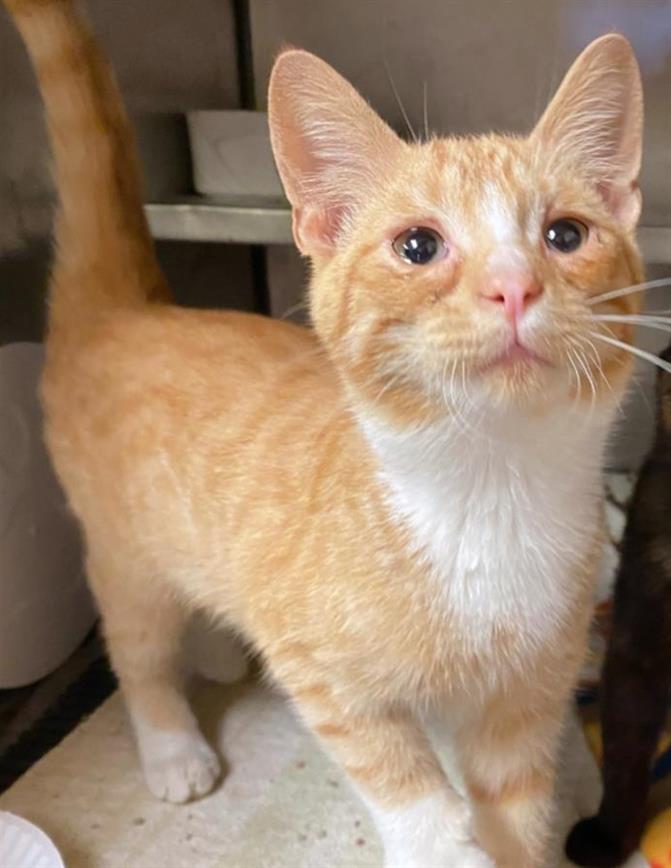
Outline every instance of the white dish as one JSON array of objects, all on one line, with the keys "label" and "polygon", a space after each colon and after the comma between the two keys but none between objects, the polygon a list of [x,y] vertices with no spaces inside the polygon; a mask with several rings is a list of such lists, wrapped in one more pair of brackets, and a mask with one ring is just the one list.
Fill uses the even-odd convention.
[{"label": "white dish", "polygon": [[4,868],[64,868],[64,863],[56,847],[46,834],[36,826],[22,818],[7,812],[0,812],[0,865]]}]

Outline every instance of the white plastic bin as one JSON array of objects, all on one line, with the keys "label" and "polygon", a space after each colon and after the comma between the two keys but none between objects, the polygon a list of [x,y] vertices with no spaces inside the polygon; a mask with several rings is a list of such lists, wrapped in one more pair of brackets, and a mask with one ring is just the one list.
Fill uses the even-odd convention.
[{"label": "white plastic bin", "polygon": [[43,361],[42,345],[34,343],[11,343],[0,347],[0,688],[11,688],[32,683],[56,669],[79,644],[96,619],[94,607],[84,579],[82,552],[77,524],[66,506],[63,494],[52,470],[42,439],[42,415],[38,395],[38,387]]}]

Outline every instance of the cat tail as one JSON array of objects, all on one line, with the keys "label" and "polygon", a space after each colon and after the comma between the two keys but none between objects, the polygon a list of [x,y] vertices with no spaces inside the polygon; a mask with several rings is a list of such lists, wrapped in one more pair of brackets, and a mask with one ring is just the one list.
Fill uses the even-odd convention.
[{"label": "cat tail", "polygon": [[133,133],[116,82],[86,22],[78,14],[74,0],[3,0],[24,40],[35,70],[44,103],[53,160],[53,171],[60,203],[55,226],[56,249],[51,291],[50,327],[75,327],[85,315],[94,315],[106,308],[136,306],[169,296],[156,256],[143,208],[142,184]]}]

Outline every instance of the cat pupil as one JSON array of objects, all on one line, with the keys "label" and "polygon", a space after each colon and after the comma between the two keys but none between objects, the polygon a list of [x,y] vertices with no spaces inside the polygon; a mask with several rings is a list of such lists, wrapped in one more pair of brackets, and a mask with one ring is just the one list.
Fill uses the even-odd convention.
[{"label": "cat pupil", "polygon": [[425,265],[435,258],[439,251],[441,241],[439,236],[433,230],[426,228],[415,228],[408,230],[399,237],[394,244],[395,251],[404,259],[412,264]]},{"label": "cat pupil", "polygon": [[584,227],[578,221],[564,218],[552,223],[546,230],[545,237],[549,246],[563,253],[568,253],[577,249],[582,243],[584,236]]}]

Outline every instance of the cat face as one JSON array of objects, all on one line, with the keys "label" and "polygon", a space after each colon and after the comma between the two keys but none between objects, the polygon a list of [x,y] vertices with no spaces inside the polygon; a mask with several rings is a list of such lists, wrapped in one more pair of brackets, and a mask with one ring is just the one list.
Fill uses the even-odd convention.
[{"label": "cat face", "polygon": [[[638,281],[642,270],[632,234],[641,208],[636,181],[640,160],[642,110],[639,73],[627,42],[612,35],[597,41],[580,56],[533,133],[527,138],[495,136],[410,143],[400,141],[334,71],[308,53],[292,51],[279,57],[270,86],[271,133],[278,166],[294,210],[294,231],[298,247],[313,259],[311,309],[315,326],[356,399],[394,416],[434,415],[455,404],[555,406],[557,401],[571,402],[607,400],[623,386],[629,366],[626,354],[593,340],[592,299],[600,293]],[[635,312],[639,294],[609,302],[619,312]],[[627,326],[617,325],[611,334],[630,341]]]}]

